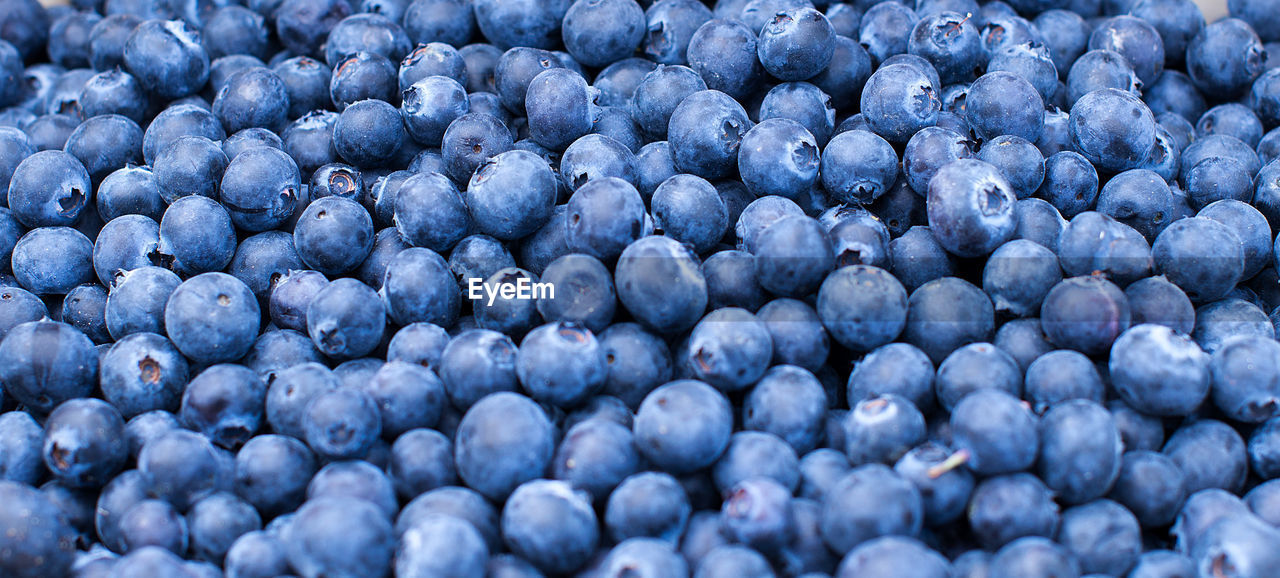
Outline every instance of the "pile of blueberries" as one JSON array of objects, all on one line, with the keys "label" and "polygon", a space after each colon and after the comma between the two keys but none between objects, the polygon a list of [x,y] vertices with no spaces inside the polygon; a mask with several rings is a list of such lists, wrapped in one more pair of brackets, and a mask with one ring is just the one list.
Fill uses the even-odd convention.
[{"label": "pile of blueberries", "polygon": [[19,578],[733,577],[1280,577],[1280,122],[1280,0],[1230,0],[1231,17],[1209,24],[1192,0],[715,0],[78,0],[48,9],[35,0],[0,0],[0,288],[0,576]]}]

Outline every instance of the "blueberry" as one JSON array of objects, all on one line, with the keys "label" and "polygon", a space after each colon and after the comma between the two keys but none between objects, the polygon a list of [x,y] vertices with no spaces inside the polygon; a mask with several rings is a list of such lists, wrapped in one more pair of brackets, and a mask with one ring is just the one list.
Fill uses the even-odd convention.
[{"label": "blueberry", "polygon": [[331,106],[331,98],[328,92],[331,72],[323,63],[307,56],[295,56],[272,65],[272,69],[283,84],[288,97],[288,119],[297,119],[316,109],[323,109]]},{"label": "blueberry", "polygon": [[690,94],[672,111],[668,126],[668,137],[677,168],[707,179],[721,178],[729,175],[735,166],[743,137],[751,129],[751,122],[742,106],[726,94],[715,90],[706,90]]},{"label": "blueberry", "polygon": [[861,98],[861,107],[872,130],[890,142],[904,143],[919,130],[934,124],[941,106],[938,93],[928,76],[917,67],[902,62],[882,67],[872,74],[864,87]]},{"label": "blueberry", "polygon": [[[663,235],[689,245],[698,253],[707,253],[723,236],[728,224],[727,210],[718,192],[709,182],[695,175],[674,175],[666,180],[655,189],[650,202],[655,228],[661,230]],[[576,213],[570,212],[571,232],[574,217]],[[571,247],[576,242],[571,238]]]},{"label": "blueberry", "polygon": [[273,323],[280,327],[302,331],[306,329],[306,312],[312,299],[328,282],[324,275],[314,271],[302,270],[290,272],[276,281],[270,293],[268,300],[270,314]]},{"label": "blueberry", "polygon": [[476,24],[483,35],[496,45],[503,48],[515,46],[532,46],[538,48],[549,49],[553,47],[560,36],[561,22],[571,3],[567,0],[555,0],[548,3],[502,0],[481,0],[474,5]]},{"label": "blueberry", "polygon": [[1094,206],[1098,193],[1098,176],[1096,168],[1082,155],[1073,151],[1062,151],[1047,157],[1045,163],[1045,178],[1037,194],[1049,202],[1060,211],[1063,217],[1070,219]]},{"label": "blueberry", "polygon": [[969,343],[988,339],[994,330],[994,311],[990,299],[978,288],[961,279],[953,277],[943,277],[926,283],[912,292],[908,300],[908,312],[907,323],[903,331],[903,340],[921,349],[934,363],[939,363],[954,350]]},{"label": "blueberry", "polygon": [[645,15],[640,5],[633,0],[606,0],[602,1],[579,1],[572,4],[564,15],[561,32],[566,48],[574,59],[586,66],[603,67],[631,55],[644,38],[645,30]]},{"label": "blueberry", "polygon": [[[914,134],[907,143],[903,152],[902,167],[903,176],[912,191],[921,196],[927,196],[929,182],[940,169],[954,160],[972,158],[974,157],[969,140],[960,134],[942,127],[926,127]],[[833,188],[830,183],[823,182],[829,189]],[[832,155],[829,150],[825,159]],[[856,130],[848,134],[858,134]],[[829,173],[824,172],[824,178]]]},{"label": "blueberry", "polygon": [[514,240],[534,232],[550,218],[556,196],[556,186],[553,174],[546,162],[535,154],[524,151],[507,151],[481,163],[470,180],[463,197],[475,225],[482,232],[503,240]]},{"label": "blueberry", "polygon": [[771,119],[788,119],[799,123],[812,134],[819,145],[825,146],[836,127],[835,120],[836,112],[830,97],[821,89],[807,82],[788,82],[776,86],[768,91],[759,105],[758,120],[763,121]]},{"label": "blueberry", "polygon": [[1102,213],[1087,211],[1075,216],[1060,233],[1058,240],[1059,261],[1066,275],[1084,276],[1098,272],[1114,283],[1125,285],[1145,277],[1151,273],[1152,264],[1151,251],[1147,241],[1138,231]]},{"label": "blueberry", "polygon": [[1101,403],[1104,397],[1105,386],[1094,363],[1083,354],[1072,350],[1057,350],[1039,356],[1026,367],[1025,386],[1025,396],[1037,413],[1041,414],[1065,402],[1072,400],[1088,400]]},{"label": "blueberry", "polygon": [[[486,286],[499,293],[490,293],[482,299],[473,300],[474,321],[477,327],[498,331],[519,338],[538,324],[539,314],[536,307],[538,298],[547,296],[545,285],[535,296],[533,287],[541,282],[536,276],[525,270],[514,267],[507,267],[494,272],[489,277],[479,281],[479,290]],[[523,285],[528,287],[526,296],[522,296],[519,287]],[[502,286],[513,287],[512,291],[501,291]]]},{"label": "blueberry", "polygon": [[188,378],[188,363],[171,343],[159,334],[141,332],[122,338],[108,350],[101,363],[101,387],[104,397],[126,417],[132,417],[156,409],[177,409],[182,392]]},{"label": "blueberry", "polygon": [[326,62],[336,69],[345,56],[359,52],[367,52],[381,56],[392,61],[400,61],[412,48],[409,37],[399,23],[382,14],[372,13],[363,13],[344,18],[330,30],[323,47]]},{"label": "blueberry", "polygon": [[1213,352],[1210,366],[1213,402],[1228,415],[1238,421],[1257,423],[1271,418],[1275,410],[1274,391],[1277,383],[1277,369],[1274,365],[1275,355],[1275,342],[1258,336],[1244,336],[1230,340]]},{"label": "blueberry", "polygon": [[696,258],[690,251],[667,237],[644,237],[629,245],[619,258],[615,273],[619,301],[642,325],[662,333],[675,333],[692,327],[704,312],[707,300],[706,281],[698,269]]},{"label": "blueberry", "polygon": [[207,81],[209,74],[210,56],[200,42],[200,34],[182,21],[147,20],[139,24],[128,37],[123,49],[123,62],[128,69],[148,91],[162,98],[171,100],[194,94]]},{"label": "blueberry", "polygon": [[263,69],[268,68],[267,64],[258,58],[245,54],[236,54],[219,58],[211,62],[210,67],[208,86],[215,96],[229,83],[229,79],[243,71],[250,69]]},{"label": "blueberry", "polygon": [[1120,470],[1120,458],[1123,446],[1111,415],[1095,401],[1073,400],[1053,406],[1045,414],[1040,424],[1041,432],[1039,471],[1043,480],[1066,503],[1080,504],[1100,497],[1109,491]]},{"label": "blueberry", "polygon": [[373,52],[360,51],[352,53],[333,63],[334,69],[329,85],[329,95],[333,105],[337,110],[342,111],[352,104],[362,100],[371,99],[398,104],[398,83],[395,65],[386,56]]},{"label": "blueberry", "polygon": [[918,408],[925,410],[931,409],[934,403],[934,368],[929,358],[916,347],[903,343],[885,345],[872,351],[855,364],[848,380],[848,399],[854,402],[884,394],[894,394],[908,399]]},{"label": "blueberry", "polygon": [[492,66],[490,82],[494,87],[487,89],[497,94],[501,103],[507,110],[517,113],[524,112],[528,88],[533,79],[543,71],[553,68],[564,68],[554,53],[525,46],[511,48],[502,54]]},{"label": "blueberry", "polygon": [[[877,135],[867,131],[855,130],[838,134],[828,143],[821,160],[822,170],[822,183],[832,200],[844,203],[868,204],[888,192],[898,177],[898,157],[891,145]],[[796,198],[795,194],[785,196]]]},{"label": "blueberry", "polygon": [[572,323],[558,322],[539,327],[530,332],[522,342],[516,361],[517,374],[525,390],[536,400],[562,407],[573,407],[602,387],[606,370],[604,356],[594,335],[588,330]]},{"label": "blueberry", "polygon": [[249,127],[238,131],[232,134],[220,144],[229,159],[233,160],[243,152],[249,149],[259,146],[265,146],[279,150],[283,150],[283,140],[271,130],[261,127]]},{"label": "blueberry", "polygon": [[415,140],[426,145],[433,145],[439,143],[451,122],[469,111],[469,102],[465,90],[456,80],[441,76],[428,76],[403,89],[401,111],[409,135]]},{"label": "blueberry", "polygon": [[1080,153],[1100,168],[1110,171],[1121,171],[1136,167],[1145,160],[1155,143],[1155,124],[1150,109],[1132,94],[1111,88],[1105,88],[1083,95],[1071,108],[1070,129],[1073,143]]},{"label": "blueberry", "polygon": [[394,563],[398,575],[423,575],[437,573],[462,577],[484,576],[489,550],[479,532],[469,523],[451,516],[437,515],[423,519],[401,535]]},{"label": "blueberry", "polygon": [[[481,493],[499,500],[507,496],[520,484],[540,476],[553,456],[552,428],[545,414],[532,401],[512,393],[496,393],[481,400],[468,410],[459,427],[455,442],[455,454],[460,478]],[[493,459],[498,455],[506,456],[501,460]]]},{"label": "blueberry", "polygon": [[569,69],[555,68],[540,73],[530,81],[525,99],[530,137],[539,144],[552,150],[562,151],[576,139],[590,132],[597,112],[593,99],[593,91],[581,76]]},{"label": "blueberry", "polygon": [[264,379],[271,380],[275,378],[276,374],[294,365],[310,362],[322,362],[323,357],[305,333],[291,329],[268,329],[254,342],[254,346],[242,361],[245,366],[253,370]]},{"label": "blueberry", "polygon": [[338,359],[348,359],[362,357],[375,349],[381,340],[386,322],[386,313],[380,299],[371,288],[353,279],[339,279],[327,285],[316,294],[307,310],[307,331],[319,350],[327,356]]},{"label": "blueberry", "polygon": [[763,77],[764,70],[758,57],[758,29],[753,29],[735,18],[729,19],[720,17],[707,21],[696,30],[690,39],[686,53],[689,67],[708,82],[706,88],[722,92],[734,98],[742,98],[753,92]]},{"label": "blueberry", "polygon": [[282,535],[290,565],[301,573],[314,575],[323,574],[376,575],[386,574],[392,561],[395,539],[391,523],[375,505],[364,500],[352,498],[321,498],[304,504],[296,513],[296,518]]},{"label": "blueberry", "polygon": [[826,544],[838,554],[847,553],[859,545],[884,535],[898,535],[913,537],[920,533],[924,518],[923,504],[920,492],[914,485],[887,466],[879,464],[867,464],[854,469],[828,490],[821,526],[821,533]]},{"label": "blueberry", "polygon": [[[634,429],[638,451],[652,463],[663,470],[674,473],[690,472],[711,464],[720,456],[729,443],[732,421],[729,404],[724,395],[704,383],[691,380],[682,380],[669,383],[651,392],[637,410]],[[689,420],[690,415],[704,416],[697,420]]]},{"label": "blueberry", "polygon": [[[773,294],[781,296],[798,296],[811,292],[821,284],[834,265],[832,242],[816,219],[800,215],[781,215],[776,221],[760,229],[749,249],[756,258],[756,276],[762,287]],[[740,217],[739,225],[744,224]]]},{"label": "blueberry", "polygon": [[962,346],[952,352],[939,364],[935,384],[935,391],[939,404],[950,410],[954,410],[957,404],[970,394],[981,389],[995,389],[1017,397],[1021,391],[1021,370],[1016,360],[1007,353],[989,343],[979,342]]},{"label": "blueberry", "polygon": [[269,55],[269,33],[264,16],[242,6],[229,6],[215,10],[202,25],[201,38],[211,58],[217,58],[225,55],[243,53],[266,59]]},{"label": "blueberry", "polygon": [[966,101],[965,117],[979,138],[990,139],[1003,135],[1017,136],[1033,142],[1040,138],[1044,125],[1044,103],[1035,87],[1021,77],[1009,72],[993,71],[979,77],[970,87]]},{"label": "blueberry", "polygon": [[73,488],[90,488],[101,487],[123,467],[127,454],[127,446],[124,439],[124,422],[117,410],[102,400],[85,399],[69,401],[58,406],[45,423],[43,454],[45,464],[59,482]]},{"label": "blueberry", "polygon": [[1126,331],[1113,345],[1110,362],[1110,373],[1113,384],[1121,398],[1136,409],[1152,415],[1184,415],[1194,411],[1208,394],[1210,384],[1209,357],[1187,337],[1161,325],[1143,324]]},{"label": "blueberry", "polygon": [[1237,18],[1226,18],[1206,27],[1195,35],[1187,45],[1186,59],[1187,71],[1196,87],[1203,93],[1216,95],[1220,98],[1228,99],[1243,94],[1261,73],[1265,53],[1258,35],[1248,23]]},{"label": "blueberry", "polygon": [[252,436],[264,420],[264,406],[267,389],[265,383],[251,370],[242,366],[222,364],[212,366],[196,375],[188,384],[182,395],[182,401],[179,414],[185,426],[204,434],[216,444],[227,449],[237,449]]},{"label": "blueberry", "polygon": [[882,573],[892,574],[904,567],[911,566],[914,573],[923,578],[933,578],[950,576],[952,571],[951,563],[944,557],[913,538],[896,536],[886,536],[867,541],[849,552],[840,565],[837,575],[842,576],[876,575]]},{"label": "blueberry", "polygon": [[1161,452],[1174,461],[1185,474],[1184,486],[1189,495],[1206,488],[1219,488],[1232,492],[1239,492],[1243,486],[1243,481],[1248,471],[1248,460],[1244,441],[1234,429],[1224,423],[1212,420],[1201,420],[1180,429],[1170,437]]},{"label": "blueberry", "polygon": [[1045,161],[1043,155],[1034,144],[1020,137],[1006,135],[998,137],[984,144],[977,156],[978,159],[996,166],[1011,184],[1018,199],[1025,199],[1033,195],[1043,182],[1045,174]]},{"label": "blueberry", "polygon": [[17,482],[5,481],[0,483],[0,494],[12,507],[5,510],[0,526],[11,532],[4,540],[6,548],[4,557],[0,557],[0,568],[13,575],[22,578],[53,574],[70,574],[74,555],[73,530],[60,513],[55,504],[44,495],[33,488]]},{"label": "blueberry", "polygon": [[759,551],[768,553],[777,552],[792,539],[795,529],[795,521],[790,505],[790,493],[785,487],[770,479],[757,477],[744,480],[728,490],[721,510],[722,530],[730,539]]},{"label": "blueberry", "polygon": [[622,400],[628,407],[636,408],[651,390],[669,380],[672,374],[672,363],[669,348],[661,339],[634,323],[619,323],[611,326],[599,336],[600,345],[604,349],[607,368],[606,379],[601,391]]},{"label": "blueberry", "polygon": [[148,98],[138,81],[131,75],[117,69],[112,69],[93,76],[85,83],[77,100],[80,113],[85,119],[101,115],[117,114],[139,123],[144,122],[149,103]]},{"label": "blueberry", "polygon": [[352,8],[346,0],[286,0],[279,3],[273,14],[277,36],[285,47],[295,54],[314,56],[320,55],[322,46],[327,36],[336,24],[353,12]]},{"label": "blueberry", "polygon": [[23,323],[37,321],[49,316],[48,308],[40,298],[28,291],[19,287],[5,287],[0,293],[0,318],[3,331],[0,334],[0,338],[9,331]]},{"label": "blueberry", "polygon": [[986,548],[996,549],[1025,536],[1048,536],[1056,532],[1060,518],[1057,504],[1052,499],[1052,492],[1037,478],[1027,472],[993,477],[980,482],[975,489],[967,511],[968,522],[976,537]]},{"label": "blueberry", "polygon": [[[849,109],[859,102],[863,86],[873,71],[871,59],[866,49],[851,36],[839,35],[834,40],[835,47],[830,63],[826,69],[809,80],[820,90],[830,96],[831,104],[838,109]],[[837,23],[836,13],[829,9],[826,14],[834,27]]]},{"label": "blueberry", "polygon": [[189,542],[189,533],[187,520],[166,502],[159,500],[145,500],[136,504],[125,512],[120,521],[120,528],[123,542],[128,550],[136,550],[150,546],[160,547],[179,555],[186,553]]},{"label": "blueberry", "polygon": [[235,472],[235,492],[264,514],[268,516],[291,511],[303,502],[308,482],[317,470],[315,456],[302,442],[292,437],[274,434],[264,434],[250,439],[236,455]]},{"label": "blueberry", "polygon": [[762,65],[769,74],[782,81],[800,81],[813,77],[827,67],[831,60],[834,50],[835,31],[825,16],[811,7],[777,12],[761,30],[757,46],[757,54]]},{"label": "blueberry", "polygon": [[[295,162],[303,174],[309,174],[324,165],[340,161],[340,151],[337,147],[338,135],[335,128],[340,117],[337,113],[324,110],[313,110],[299,118],[281,132],[283,149]],[[349,145],[349,141],[344,141],[344,146]],[[343,138],[349,136],[344,133]]]},{"label": "blueberry", "polygon": [[218,196],[219,185],[224,176],[229,160],[218,143],[201,136],[180,136],[171,141],[161,149],[152,163],[152,169],[160,195],[168,203],[173,203],[180,198],[195,195],[214,198]]},{"label": "blueberry", "polygon": [[1219,521],[1229,516],[1241,516],[1249,514],[1248,506],[1236,496],[1222,489],[1212,488],[1190,494],[1179,512],[1170,533],[1176,538],[1176,550],[1189,555],[1192,549],[1209,528]]},{"label": "blueberry", "polygon": [[357,167],[370,167],[382,165],[399,150],[404,139],[404,130],[399,111],[392,105],[379,100],[361,100],[352,104],[344,109],[333,126],[333,146],[341,157]]},{"label": "blueberry", "polygon": [[297,166],[291,158],[281,151],[270,147],[254,147],[237,156],[228,164],[223,176],[219,194],[220,200],[228,209],[233,223],[241,229],[249,231],[262,231],[272,229],[280,225],[292,215],[299,200],[300,178]]},{"label": "blueberry", "polygon": [[575,570],[587,562],[599,541],[599,534],[595,515],[586,499],[565,482],[542,480],[535,480],[521,485],[509,498],[502,511],[502,527],[505,542],[512,551],[546,572],[567,572]]},{"label": "blueberry", "polygon": [[959,463],[967,456],[963,453],[953,452],[944,446],[931,442],[927,442],[908,451],[894,466],[896,472],[917,486],[923,499],[925,522],[932,526],[948,523],[957,519],[964,514],[964,508],[974,488],[973,475]]},{"label": "blueberry", "polygon": [[394,514],[397,509],[392,482],[386,473],[370,463],[362,460],[350,460],[352,461],[333,462],[317,471],[307,487],[307,500],[314,500],[324,498],[359,498],[372,503],[389,516]]},{"label": "blueberry", "polygon": [[1030,536],[1014,540],[1000,549],[991,560],[990,572],[996,576],[1013,576],[1034,573],[1069,576],[1080,575],[1079,561],[1066,548],[1042,536]]},{"label": "blueberry", "polygon": [[227,274],[214,272],[198,275],[182,283],[171,294],[164,308],[164,323],[167,334],[177,348],[194,361],[204,363],[212,363],[232,361],[243,357],[252,346],[260,324],[260,309],[256,298],[243,282]]},{"label": "blueberry", "polygon": [[1019,239],[1001,245],[989,258],[983,272],[983,288],[992,297],[996,312],[1021,316],[1033,315],[1039,312],[1044,298],[1053,287],[1063,279],[1056,255],[1045,247],[1031,241]]},{"label": "blueberry", "polygon": [[698,573],[709,576],[766,576],[774,573],[765,557],[755,550],[748,547],[735,544],[727,544],[711,548],[697,563]]},{"label": "blueberry", "polygon": [[928,200],[929,225],[941,245],[950,252],[959,256],[972,257],[988,254],[1013,236],[1016,229],[1016,221],[1013,214],[1016,198],[1012,187],[993,165],[977,160],[962,159],[952,162],[941,168],[930,181]]},{"label": "blueberry", "polygon": [[475,15],[459,0],[417,0],[408,4],[404,11],[402,24],[411,41],[418,44],[436,40],[460,47],[470,39],[476,27]]},{"label": "blueberry", "polygon": [[944,11],[928,14],[922,10],[909,35],[907,48],[910,54],[923,57],[935,67],[943,84],[951,84],[972,79],[975,73],[980,67],[983,56],[979,28],[964,14],[953,11]]},{"label": "blueberry", "polygon": [[1202,217],[1177,220],[1161,232],[1152,245],[1152,255],[1157,271],[1184,290],[1193,302],[1207,302],[1222,298],[1240,280],[1244,265],[1244,255],[1239,236],[1217,221]]},{"label": "blueberry", "polygon": [[1107,351],[1122,333],[1131,325],[1131,314],[1125,294],[1114,284],[1099,276],[1069,278],[1053,287],[1044,298],[1040,313],[1045,333],[1051,343],[1088,354],[1097,354]]},{"label": "blueberry", "polygon": [[289,572],[289,565],[284,549],[284,545],[277,536],[259,530],[248,532],[242,535],[231,545],[226,554],[224,565],[227,572],[248,576],[263,576],[278,572]]},{"label": "blueberry", "polygon": [[635,166],[635,158],[630,148],[611,137],[601,134],[590,134],[577,139],[564,151],[559,166],[559,172],[571,188],[576,189],[593,179],[608,177],[620,178],[634,185],[638,183]]},{"label": "blueberry", "polygon": [[751,479],[768,479],[793,492],[799,482],[798,456],[789,444],[773,434],[754,431],[743,431],[733,435],[723,455],[712,467],[712,478],[717,489],[723,494],[728,494],[738,485]]},{"label": "blueberry", "polygon": [[302,422],[307,444],[318,456],[330,459],[357,459],[365,456],[381,433],[381,415],[373,398],[363,391],[344,388],[317,394],[306,407]]},{"label": "blueberry", "polygon": [[693,35],[702,25],[713,17],[711,10],[702,3],[685,0],[660,0],[651,4],[645,11],[647,23],[646,32],[641,42],[641,49],[647,57],[660,64],[671,65],[682,65],[687,63],[686,54]]},{"label": "blueberry", "polygon": [[1173,521],[1186,496],[1184,488],[1184,476],[1178,465],[1165,455],[1153,451],[1137,450],[1123,454],[1120,472],[1110,493],[1110,497],[1128,509],[1144,527],[1163,526]]},{"label": "blueberry", "polygon": [[35,321],[21,324],[11,329],[0,343],[0,374],[6,382],[5,393],[39,413],[48,413],[65,400],[80,397],[87,397],[97,376],[97,353],[88,337],[66,324],[49,321]]},{"label": "blueberry", "polygon": [[1266,568],[1277,563],[1275,554],[1266,546],[1279,537],[1272,526],[1253,516],[1243,516],[1238,518],[1228,518],[1210,526],[1192,548],[1191,554],[1197,565],[1199,573],[1212,572],[1214,568],[1230,567],[1248,572],[1256,568]]},{"label": "blueberry", "polygon": [[[956,448],[969,454],[968,467],[978,473],[988,475],[1016,472],[1030,467],[1035,461],[1038,449],[1037,421],[1034,415],[1013,396],[993,388],[981,388],[960,399],[954,408],[951,418],[951,424]],[[993,412],[1003,416],[995,422],[986,421]]]},{"label": "blueberry", "polygon": [[8,204],[15,218],[26,227],[49,227],[73,224],[85,206],[91,202],[92,188],[86,168],[74,155],[60,151],[42,151],[30,155],[19,162],[13,172],[9,185]]},{"label": "blueberry", "polygon": [[558,287],[574,288],[567,295],[563,288],[558,296],[545,296],[537,301],[537,309],[542,318],[549,322],[563,321],[576,323],[594,332],[605,331],[614,315],[616,304],[616,296],[610,272],[600,261],[585,255],[574,254],[560,257],[548,265],[542,276],[542,282]]},{"label": "blueberry", "polygon": [[387,313],[393,321],[403,325],[416,322],[429,322],[447,326],[452,324],[457,317],[460,301],[458,286],[450,273],[448,265],[436,252],[423,248],[409,248],[398,252],[387,264],[385,276],[382,281],[381,295],[387,306]]},{"label": "blueberry", "polygon": [[287,87],[282,79],[269,68],[249,68],[230,76],[218,92],[213,102],[213,113],[222,123],[227,133],[231,134],[246,128],[259,127],[275,130],[283,128],[288,120],[290,103]]},{"label": "blueberry", "polygon": [[333,276],[348,272],[356,268],[368,255],[372,248],[374,237],[372,219],[364,208],[356,202],[340,197],[325,197],[310,203],[302,213],[294,230],[294,244],[303,262],[320,273]]},{"label": "blueberry", "polygon": [[486,395],[502,391],[515,391],[518,384],[515,367],[517,351],[510,338],[497,332],[480,329],[464,332],[452,339],[442,352],[438,372],[443,381],[447,394],[455,406],[461,409],[469,408]]},{"label": "blueberry", "polygon": [[233,494],[226,492],[220,492],[202,499],[193,505],[187,516],[190,533],[190,547],[194,558],[220,564],[235,540],[245,533],[260,530],[262,526],[261,518],[251,505]]},{"label": "blueberry", "polygon": [[867,50],[874,62],[882,62],[892,56],[907,52],[911,33],[918,19],[916,12],[906,5],[878,4],[866,8],[860,23],[858,39]]},{"label": "blueberry", "polygon": [[174,430],[149,441],[143,447],[138,457],[138,467],[149,486],[149,494],[167,501],[180,511],[186,511],[191,505],[229,481],[223,478],[221,459],[213,445],[202,435],[185,430]]}]

